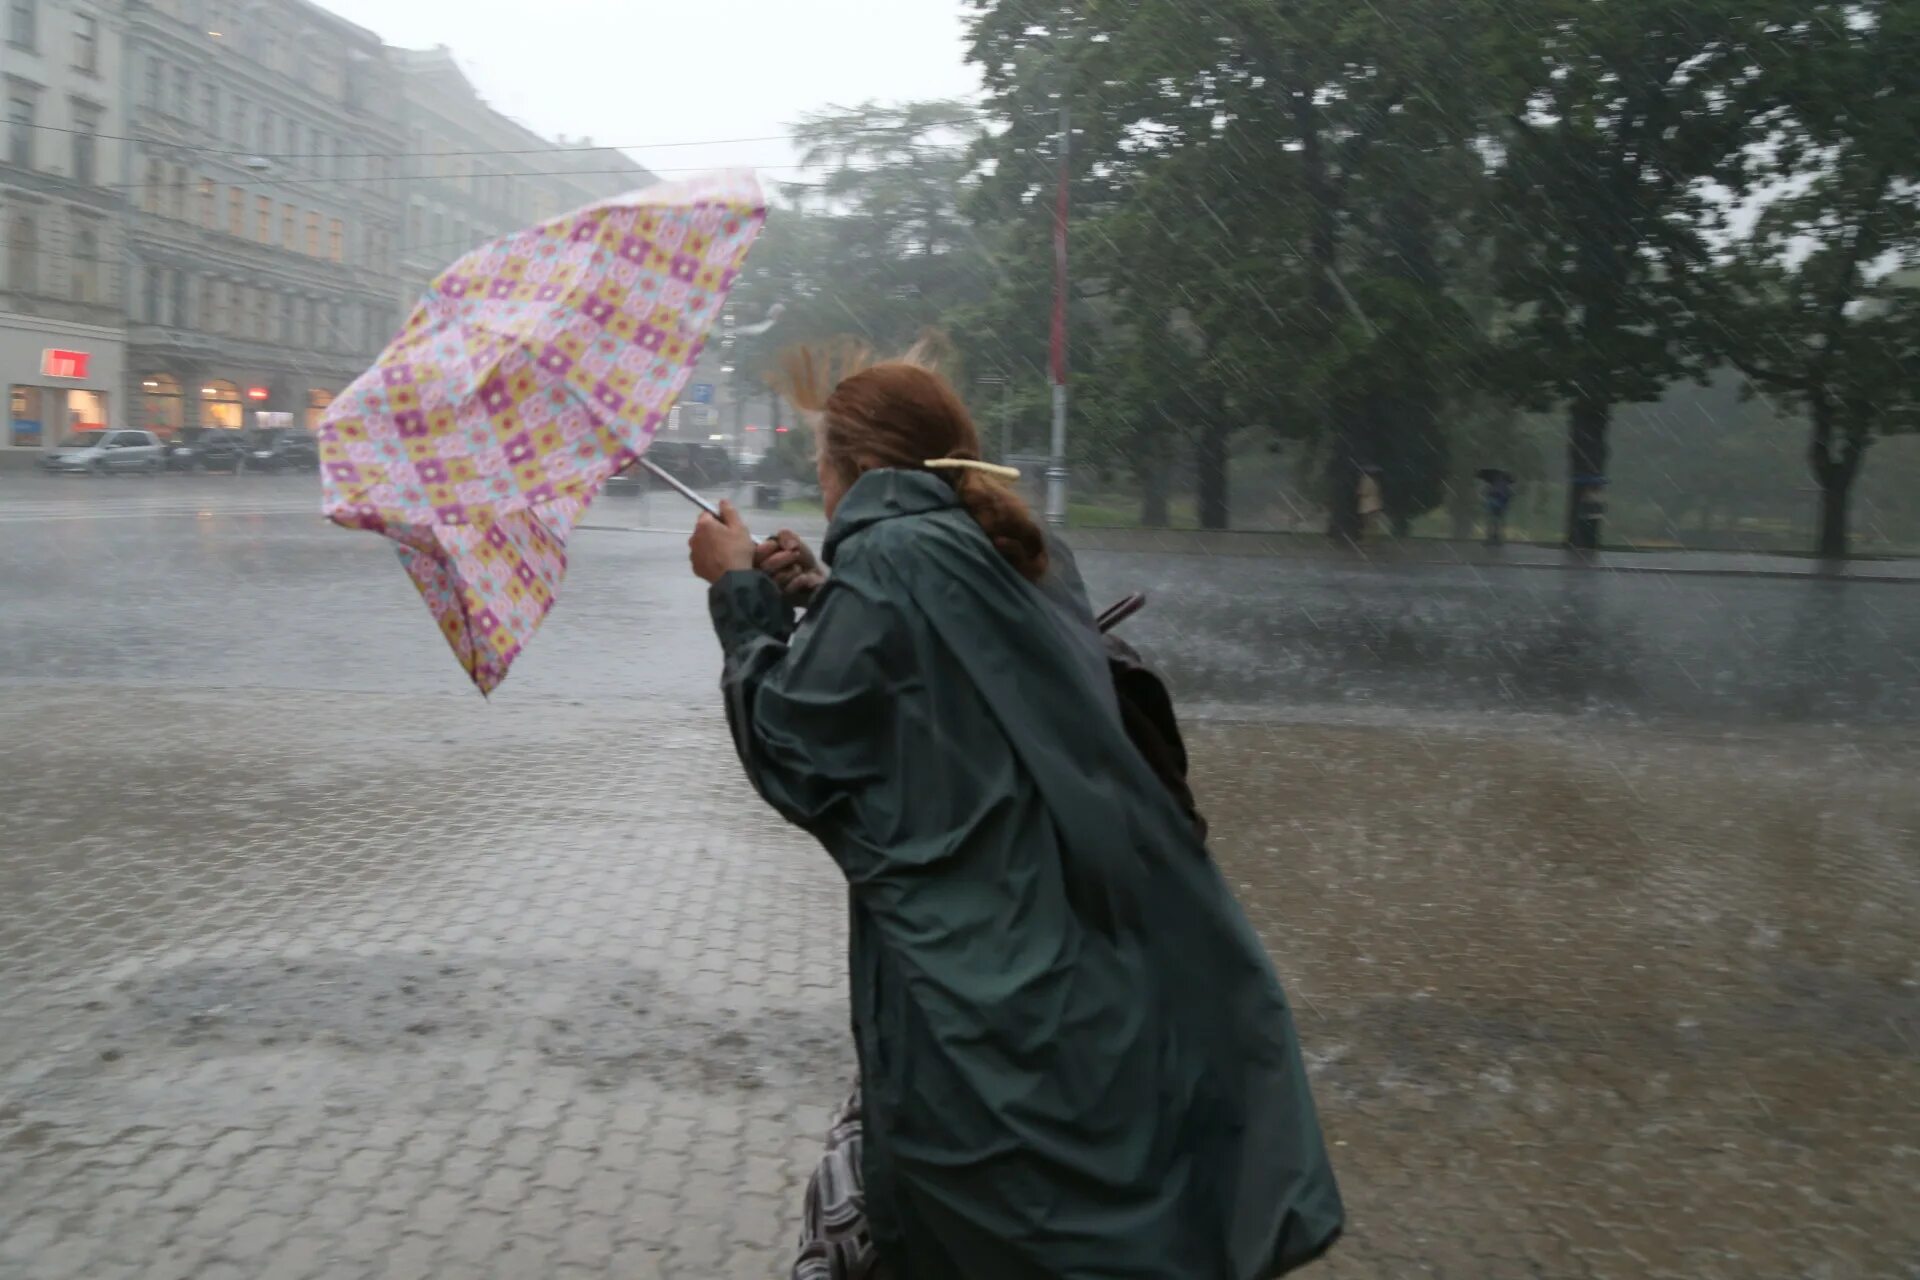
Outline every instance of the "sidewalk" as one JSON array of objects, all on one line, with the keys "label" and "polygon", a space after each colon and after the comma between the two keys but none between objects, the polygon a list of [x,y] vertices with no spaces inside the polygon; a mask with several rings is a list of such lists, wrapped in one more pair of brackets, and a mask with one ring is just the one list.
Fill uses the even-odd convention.
[{"label": "sidewalk", "polygon": [[[1269,556],[1341,567],[1451,567],[1481,569],[1590,570],[1637,574],[1827,580],[1893,584],[1920,584],[1920,559],[1856,559],[1835,565],[1812,558],[1777,554],[1687,550],[1574,552],[1535,544],[1511,544],[1497,548],[1439,539],[1379,540],[1354,548],[1338,548],[1320,535],[1240,531],[1161,530],[1113,527],[1069,527],[1063,537],[1076,552],[1258,557]],[[694,514],[685,500],[668,493],[631,498],[613,497],[597,502],[581,528],[619,531],[681,534],[691,530]],[[827,521],[816,512],[742,511],[758,536],[786,528],[815,543],[824,536]]]}]

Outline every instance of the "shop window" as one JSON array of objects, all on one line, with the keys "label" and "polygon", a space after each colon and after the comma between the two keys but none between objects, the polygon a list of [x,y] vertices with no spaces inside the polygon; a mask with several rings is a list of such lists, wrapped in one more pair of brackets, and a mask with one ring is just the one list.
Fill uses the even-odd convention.
[{"label": "shop window", "polygon": [[17,385],[11,388],[9,420],[9,442],[13,447],[36,448],[41,446],[45,439],[43,414],[51,393],[42,388]]},{"label": "shop window", "polygon": [[170,374],[156,373],[142,379],[142,404],[141,423],[144,428],[168,439],[175,437],[184,423],[184,401],[179,380]]},{"label": "shop window", "polygon": [[[105,430],[109,426],[108,397],[105,392],[77,389],[65,392],[67,416],[66,431],[68,435],[75,435],[85,432]],[[54,392],[56,399],[60,393]]]},{"label": "shop window", "polygon": [[309,431],[317,430],[323,417],[335,398],[335,392],[322,389],[313,389],[309,391],[305,423]]},{"label": "shop window", "polygon": [[238,430],[243,426],[244,409],[240,390],[231,381],[215,380],[207,383],[201,388],[201,425],[223,429]]}]

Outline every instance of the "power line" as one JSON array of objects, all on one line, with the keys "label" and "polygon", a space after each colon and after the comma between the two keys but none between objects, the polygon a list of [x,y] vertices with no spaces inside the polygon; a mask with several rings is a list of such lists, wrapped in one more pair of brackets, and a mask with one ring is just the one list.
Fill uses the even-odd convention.
[{"label": "power line", "polygon": [[[461,150],[409,152],[265,152],[255,149],[235,149],[174,142],[159,138],[101,133],[33,122],[23,127],[40,131],[184,151],[219,157],[273,160],[330,159],[380,159],[397,160],[498,156],[588,154],[607,151],[633,151],[727,145],[793,139],[793,131],[777,134],[636,144],[598,144],[568,147],[555,145],[522,149]],[[914,133],[972,123],[989,114],[983,109],[964,119],[939,120],[916,124],[865,127],[843,132],[862,135],[885,133]]]}]

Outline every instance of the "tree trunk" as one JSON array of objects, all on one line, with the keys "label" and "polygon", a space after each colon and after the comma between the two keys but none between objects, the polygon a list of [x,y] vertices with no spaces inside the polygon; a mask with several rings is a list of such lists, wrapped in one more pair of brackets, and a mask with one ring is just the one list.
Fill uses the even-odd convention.
[{"label": "tree trunk", "polygon": [[1217,410],[1210,415],[1201,430],[1196,451],[1196,462],[1199,518],[1202,529],[1223,530],[1229,528],[1229,447],[1231,430]]},{"label": "tree trunk", "polygon": [[1612,407],[1609,397],[1596,389],[1574,401],[1569,413],[1569,488],[1566,545],[1575,550],[1596,550],[1601,546],[1604,510],[1605,482],[1609,448],[1607,439]]},{"label": "tree trunk", "polygon": [[1353,544],[1359,543],[1364,535],[1364,522],[1359,503],[1359,489],[1363,463],[1357,451],[1361,436],[1360,421],[1363,408],[1355,395],[1339,395],[1332,407],[1332,453],[1328,460],[1325,480],[1328,515],[1327,534],[1331,538]]},{"label": "tree trunk", "polygon": [[1822,559],[1841,560],[1850,555],[1849,512],[1852,478],[1849,474],[1842,479],[1842,468],[1830,468],[1830,476],[1821,483],[1821,519],[1817,553]]},{"label": "tree trunk", "polygon": [[1837,457],[1833,453],[1837,409],[1823,388],[1811,395],[1809,407],[1813,418],[1812,438],[1809,448],[1810,469],[1821,490],[1821,516],[1817,553],[1822,559],[1839,560],[1850,555],[1850,509],[1851,491],[1863,458],[1868,437],[1865,429],[1855,429],[1852,422],[1860,420],[1853,416]]}]

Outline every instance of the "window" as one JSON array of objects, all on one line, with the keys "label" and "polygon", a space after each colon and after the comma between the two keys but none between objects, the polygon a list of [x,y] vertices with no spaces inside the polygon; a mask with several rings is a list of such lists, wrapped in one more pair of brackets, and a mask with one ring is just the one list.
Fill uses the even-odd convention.
[{"label": "window", "polygon": [[300,298],[299,303],[299,346],[310,351],[314,348],[314,304],[311,298]]},{"label": "window", "polygon": [[226,280],[211,281],[210,327],[213,332],[226,333],[229,327],[230,305],[230,285]]},{"label": "window", "polygon": [[33,168],[35,154],[34,142],[37,105],[33,97],[15,96],[9,99],[8,113],[9,129],[7,156],[9,163],[22,168]]},{"label": "window", "polygon": [[33,294],[39,292],[38,269],[39,259],[36,222],[30,215],[14,214],[7,236],[8,286],[14,293]]},{"label": "window", "polygon": [[171,180],[166,189],[166,201],[169,215],[177,220],[185,221],[187,217],[187,195],[189,184],[189,176],[184,166],[173,166],[171,170]]},{"label": "window", "polygon": [[150,57],[146,59],[145,68],[144,103],[149,107],[157,109],[161,103],[164,69],[158,57]]},{"label": "window", "polygon": [[334,263],[342,263],[344,259],[344,237],[342,219],[335,218],[329,221],[328,234],[328,256]]},{"label": "window", "polygon": [[258,131],[257,149],[263,155],[271,153],[273,148],[275,117],[270,110],[262,109],[258,121]]},{"label": "window", "polygon": [[281,247],[291,251],[297,249],[297,211],[293,205],[282,205]]},{"label": "window", "polygon": [[211,179],[202,178],[200,185],[200,208],[199,219],[202,229],[213,230],[216,225],[216,188]]},{"label": "window", "polygon": [[258,196],[256,200],[256,232],[255,237],[261,244],[271,244],[273,240],[273,200],[266,196]]},{"label": "window", "polygon": [[97,17],[83,13],[76,16],[74,35],[74,67],[84,72],[95,74],[98,70],[99,36],[99,23]]},{"label": "window", "polygon": [[203,87],[203,124],[210,134],[218,134],[222,124],[220,87],[215,81],[209,80]]},{"label": "window", "polygon": [[91,107],[75,106],[73,110],[73,180],[91,187],[101,175],[98,160],[100,113]]},{"label": "window", "polygon": [[247,139],[250,120],[248,104],[244,99],[236,97],[233,102],[232,111],[230,140],[243,145]]},{"label": "window", "polygon": [[310,256],[319,257],[321,250],[321,218],[317,212],[309,212],[306,216],[306,228],[305,251]]},{"label": "window", "polygon": [[72,135],[72,177],[79,184],[91,186],[97,182],[97,134],[99,123],[99,113],[91,108],[75,106],[74,115],[74,131]]},{"label": "window", "polygon": [[145,179],[140,192],[140,204],[147,213],[161,214],[164,184],[164,168],[157,159],[147,159],[145,167]]},{"label": "window", "polygon": [[8,43],[29,51],[37,49],[38,19],[38,0],[11,0],[8,33]]},{"label": "window", "polygon": [[423,242],[423,211],[417,206],[412,206],[409,210],[408,218],[407,237],[409,247],[417,251]]},{"label": "window", "polygon": [[100,253],[98,236],[92,229],[82,228],[76,233],[72,275],[72,297],[75,302],[85,304],[105,301],[100,295]]},{"label": "window", "polygon": [[284,295],[276,295],[272,304],[273,322],[273,340],[282,345],[289,345],[292,339],[290,318],[291,300]]},{"label": "window", "polygon": [[144,323],[155,324],[159,322],[160,310],[160,300],[163,287],[163,274],[158,267],[149,266],[145,269],[139,317]]},{"label": "window", "polygon": [[167,296],[167,310],[161,323],[183,327],[190,327],[191,309],[190,283],[187,274],[177,270],[169,273],[170,290]]},{"label": "window", "polygon": [[227,230],[229,234],[240,237],[245,235],[245,195],[238,187],[229,189]]},{"label": "window", "polygon": [[189,71],[183,66],[174,66],[174,90],[172,102],[172,114],[183,120],[189,118],[191,107],[191,80]]}]

